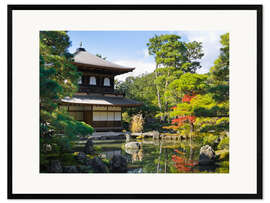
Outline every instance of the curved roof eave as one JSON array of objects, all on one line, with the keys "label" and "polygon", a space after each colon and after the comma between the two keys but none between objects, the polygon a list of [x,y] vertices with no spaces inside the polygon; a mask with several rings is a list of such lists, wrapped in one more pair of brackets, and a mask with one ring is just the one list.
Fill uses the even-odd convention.
[{"label": "curved roof eave", "polygon": [[132,71],[136,68],[127,67],[113,63],[107,60],[105,60],[90,53],[81,48],[80,50],[75,53],[73,59],[75,64],[83,65],[85,66],[97,68],[107,69],[120,71],[121,72]]}]

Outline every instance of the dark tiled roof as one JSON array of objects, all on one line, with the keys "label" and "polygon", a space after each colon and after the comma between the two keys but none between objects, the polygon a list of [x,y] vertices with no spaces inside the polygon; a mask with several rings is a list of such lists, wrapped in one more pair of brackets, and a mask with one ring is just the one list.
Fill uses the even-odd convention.
[{"label": "dark tiled roof", "polygon": [[73,58],[75,63],[83,64],[86,65],[90,66],[101,67],[105,68],[121,70],[127,72],[134,70],[136,68],[127,67],[112,63],[112,62],[105,60],[90,53],[89,53],[82,48],[78,50],[77,50]]},{"label": "dark tiled roof", "polygon": [[90,105],[98,105],[117,106],[130,106],[130,107],[134,106],[138,106],[142,105],[142,103],[134,100],[128,99],[124,97],[117,97],[105,96],[87,95],[75,95],[71,98],[67,97],[63,99],[62,100],[63,103],[81,104]]}]

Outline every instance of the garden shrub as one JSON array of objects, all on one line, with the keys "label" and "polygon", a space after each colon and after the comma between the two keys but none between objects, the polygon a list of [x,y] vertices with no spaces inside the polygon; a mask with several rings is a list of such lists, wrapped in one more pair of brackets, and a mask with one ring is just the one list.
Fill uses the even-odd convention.
[{"label": "garden shrub", "polygon": [[206,135],[203,140],[203,145],[210,145],[214,150],[216,149],[216,145],[217,145],[216,141],[218,138],[218,136],[211,134],[207,135]]},{"label": "garden shrub", "polygon": [[138,115],[134,115],[132,118],[130,126],[130,130],[133,134],[134,133],[142,132],[143,130],[144,118],[143,120],[142,114],[136,114]]},{"label": "garden shrub", "polygon": [[223,138],[220,142],[218,146],[218,149],[229,149],[229,137],[227,136]]}]

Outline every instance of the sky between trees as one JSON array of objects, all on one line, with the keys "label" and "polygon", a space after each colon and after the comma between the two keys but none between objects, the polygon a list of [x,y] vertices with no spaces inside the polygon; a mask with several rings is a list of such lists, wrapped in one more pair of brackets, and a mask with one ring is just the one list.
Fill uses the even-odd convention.
[{"label": "sky between trees", "polygon": [[153,72],[155,68],[154,58],[148,54],[147,43],[151,37],[155,35],[166,34],[175,34],[180,35],[183,41],[198,41],[203,43],[203,48],[204,56],[201,61],[202,68],[197,73],[204,73],[208,72],[214,61],[218,56],[221,45],[219,44],[220,36],[221,35],[227,32],[224,31],[69,31],[68,34],[72,43],[72,44],[69,50],[72,54],[79,47],[81,42],[83,47],[89,52],[93,54],[100,54],[105,57],[110,61],[121,65],[128,66],[137,68],[132,72],[115,77],[119,80],[123,80],[129,76],[136,76],[145,73]]}]

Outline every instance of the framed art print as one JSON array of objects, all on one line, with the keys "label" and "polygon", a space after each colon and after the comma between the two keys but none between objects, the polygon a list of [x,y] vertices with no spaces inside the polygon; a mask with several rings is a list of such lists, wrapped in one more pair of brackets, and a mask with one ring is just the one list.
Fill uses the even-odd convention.
[{"label": "framed art print", "polygon": [[8,5],[8,198],[13,199],[202,199],[262,199],[262,5]]}]

